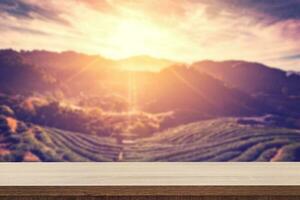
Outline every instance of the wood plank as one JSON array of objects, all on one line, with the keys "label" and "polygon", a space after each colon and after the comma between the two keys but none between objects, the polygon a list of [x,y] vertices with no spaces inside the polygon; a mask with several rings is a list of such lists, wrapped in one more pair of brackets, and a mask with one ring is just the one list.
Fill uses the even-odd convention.
[{"label": "wood plank", "polygon": [[115,197],[114,199],[130,198],[133,196],[143,199],[153,197],[166,198],[171,197],[182,197],[193,199],[192,196],[200,197],[204,199],[224,197],[223,199],[250,199],[254,197],[257,199],[288,199],[299,199],[300,195],[300,165],[297,163],[0,163],[0,196],[8,198],[13,197],[19,198],[36,199],[40,196],[58,198],[63,196],[72,199],[82,197]]},{"label": "wood plank", "polygon": [[64,186],[59,187],[51,186],[46,186],[42,187],[36,186],[2,186],[0,189],[0,196],[70,196],[138,196],[300,196],[300,186]]},{"label": "wood plank", "polygon": [[49,196],[45,197],[37,196],[28,196],[24,197],[2,197],[1,200],[101,200],[154,200],[299,200],[300,198],[300,197],[292,197],[288,196],[284,197],[272,196],[261,197],[255,196],[246,196],[248,197],[240,196],[224,196],[214,197],[208,196],[210,197],[188,196],[116,196],[110,196],[92,197],[88,196],[82,197],[73,197],[75,196],[69,197],[64,196],[62,197],[53,197]]},{"label": "wood plank", "polygon": [[300,185],[300,163],[0,163],[0,186],[158,186],[162,185],[167,186],[217,186],[250,185],[281,186]]},{"label": "wood plank", "polygon": [[[252,197],[254,196],[244,197],[233,196],[229,197],[227,196],[215,197],[200,197],[190,196],[192,197],[186,196],[167,196],[169,197],[163,196],[138,196],[140,197],[133,196],[113,197],[108,196],[98,197],[40,197],[41,196],[37,197],[32,196],[34,197],[5,197],[0,199],[3,200],[101,200],[152,200],[287,200],[280,197]],[[288,200],[299,200],[300,198],[300,197],[288,197],[287,196]]]}]

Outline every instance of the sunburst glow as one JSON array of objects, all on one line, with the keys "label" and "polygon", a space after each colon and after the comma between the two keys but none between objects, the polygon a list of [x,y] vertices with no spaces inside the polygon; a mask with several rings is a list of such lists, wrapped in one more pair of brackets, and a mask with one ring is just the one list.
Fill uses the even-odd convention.
[{"label": "sunburst glow", "polygon": [[[244,2],[232,4],[232,0],[227,2],[220,1],[164,0],[160,1],[152,0],[147,1],[127,0],[122,1],[114,0],[74,0],[59,2],[47,0],[43,1],[29,0],[13,0],[22,5],[27,5],[28,10],[14,12],[14,10],[23,7],[4,5],[0,20],[2,30],[0,36],[6,39],[1,42],[1,48],[8,48],[12,46],[18,49],[43,49],[59,51],[72,50],[92,54],[97,54],[114,59],[122,59],[133,56],[145,55],[188,63],[205,59],[222,60],[235,59],[261,62],[285,69],[294,70],[299,70],[299,45],[293,41],[299,39],[299,30],[300,24],[298,14],[290,14],[289,3],[284,3],[277,5],[286,8],[279,10],[280,14],[275,10],[276,6],[272,7],[262,1],[255,6],[249,6],[248,0]],[[131,66],[126,69],[141,70],[141,66]],[[148,66],[143,70],[149,70]]]},{"label": "sunburst glow", "polygon": [[300,161],[300,34],[300,0],[102,0],[0,0],[0,162],[22,161],[69,162],[169,162],[270,161]]},{"label": "sunburst glow", "polygon": [[124,20],[119,23],[114,30],[107,40],[108,43],[115,47],[115,52],[116,56],[126,57],[143,54],[152,54],[151,50],[152,50],[155,44],[159,41],[163,40],[165,36],[164,33],[163,28],[146,22],[135,20]]}]

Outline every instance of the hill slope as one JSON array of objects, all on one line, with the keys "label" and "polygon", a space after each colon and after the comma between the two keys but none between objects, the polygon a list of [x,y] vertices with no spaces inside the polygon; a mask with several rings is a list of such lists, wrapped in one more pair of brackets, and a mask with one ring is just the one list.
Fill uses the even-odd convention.
[{"label": "hill slope", "polygon": [[[175,161],[300,161],[300,141],[299,137],[300,121],[300,87],[299,76],[265,66],[261,64],[238,61],[215,62],[207,61],[188,66],[180,64],[170,66],[158,72],[140,71],[127,71],[120,67],[120,61],[115,61],[96,56],[90,56],[73,52],[56,53],[43,51],[21,52],[3,49],[0,53],[0,161],[7,161]],[[138,66],[149,61],[149,67],[170,62],[146,57],[136,57],[123,62]]]},{"label": "hill slope", "polygon": [[257,94],[261,93],[277,95],[287,94],[292,95],[300,95],[300,76],[295,73],[288,73],[279,69],[272,68],[259,63],[248,62],[242,61],[226,61],[222,62],[206,61],[202,61],[200,62],[194,63],[191,67],[199,71],[207,73],[213,76],[218,78],[223,81],[228,85],[230,85],[248,93],[253,94]]},{"label": "hill slope", "polygon": [[[238,118],[222,118],[220,119],[208,120],[185,125],[154,134],[154,136],[142,139],[119,141],[115,138],[96,136],[60,130],[58,129],[27,125],[14,131],[8,126],[6,132],[1,134],[0,145],[1,149],[0,154],[0,160],[5,161],[96,161],[100,162],[117,161],[168,161],[172,162],[199,161],[300,161],[300,131],[291,129],[280,128],[249,124],[240,123]],[[2,118],[2,131],[4,126]]]}]

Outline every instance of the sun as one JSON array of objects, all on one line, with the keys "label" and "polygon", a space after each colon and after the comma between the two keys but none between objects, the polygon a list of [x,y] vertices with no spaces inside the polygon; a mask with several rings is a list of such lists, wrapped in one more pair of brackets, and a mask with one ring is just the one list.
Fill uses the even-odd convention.
[{"label": "sun", "polygon": [[114,47],[117,52],[117,54],[124,58],[132,56],[141,55],[151,55],[155,50],[158,54],[160,49],[157,49],[157,44],[163,39],[165,32],[164,34],[163,28],[155,24],[146,21],[134,19],[135,20],[130,20],[121,20],[114,29],[111,35],[108,39],[108,42]]}]

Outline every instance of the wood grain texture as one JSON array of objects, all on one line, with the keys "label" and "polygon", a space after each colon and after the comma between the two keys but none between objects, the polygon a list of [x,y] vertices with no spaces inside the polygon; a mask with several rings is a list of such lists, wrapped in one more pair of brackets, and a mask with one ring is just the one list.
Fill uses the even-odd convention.
[{"label": "wood grain texture", "polygon": [[162,186],[235,186],[248,185],[257,186],[288,186],[292,185],[296,186],[300,186],[300,163],[0,163],[0,186]]},{"label": "wood grain texture", "polygon": [[300,199],[300,165],[297,163],[25,163],[1,163],[0,168],[0,199],[52,199],[111,199],[115,200],[138,199],[144,200],[161,199],[188,199],[192,200],[197,199],[204,200],[223,199],[248,200],[252,199],[265,200],[293,200]]},{"label": "wood grain texture", "polygon": [[65,197],[67,196],[61,197],[55,197],[27,196],[25,197],[0,197],[1,200],[300,200],[300,197],[296,197],[284,196],[286,197],[270,196],[261,197],[255,196],[226,196],[210,197],[188,196],[134,196],[121,196],[117,197],[107,196],[91,197],[87,196],[83,197]]},{"label": "wood grain texture", "polygon": [[16,187],[8,186],[6,187],[0,187],[0,196],[4,197],[17,196],[65,196],[73,196],[77,197],[84,196],[300,196],[300,186],[81,186],[55,187],[21,186]]}]

